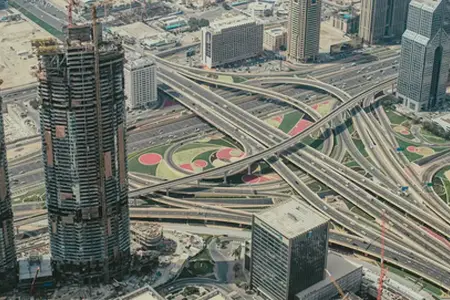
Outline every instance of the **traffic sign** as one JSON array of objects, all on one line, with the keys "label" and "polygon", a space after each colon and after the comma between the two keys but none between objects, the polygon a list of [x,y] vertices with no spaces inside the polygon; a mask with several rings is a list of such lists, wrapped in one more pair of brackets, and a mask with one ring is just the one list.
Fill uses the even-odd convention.
[{"label": "traffic sign", "polygon": [[397,146],[396,151],[400,152],[404,151],[404,148],[402,147],[398,147]]},{"label": "traffic sign", "polygon": [[402,186],[401,189],[403,192],[407,191],[408,190],[408,186]]},{"label": "traffic sign", "polygon": [[433,187],[433,182],[428,182],[427,185],[429,187]]}]

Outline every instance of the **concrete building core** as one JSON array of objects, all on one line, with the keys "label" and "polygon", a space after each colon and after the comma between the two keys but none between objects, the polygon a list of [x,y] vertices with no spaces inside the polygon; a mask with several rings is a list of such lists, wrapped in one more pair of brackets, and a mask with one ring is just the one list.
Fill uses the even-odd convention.
[{"label": "concrete building core", "polygon": [[131,61],[125,64],[124,73],[125,77],[125,93],[127,98],[126,101],[127,107],[131,109],[147,107],[157,102],[157,88],[156,65],[154,61],[148,58],[139,58],[139,59]]},{"label": "concrete building core", "polygon": [[387,39],[399,39],[402,35],[405,29],[408,9],[408,5],[411,0],[365,0],[361,2],[361,9],[359,31],[359,36],[368,44],[375,44]]},{"label": "concrete building core", "polygon": [[37,74],[39,83],[38,96],[41,103],[40,117],[49,229],[52,263],[57,280],[70,280],[82,282],[108,281],[113,278],[119,278],[128,270],[130,251],[126,139],[126,134],[123,74],[124,52],[120,43],[98,39],[98,55],[95,55],[95,39],[91,25],[85,25],[78,28],[69,28],[68,39],[63,46],[51,39],[35,40],[32,43],[38,57],[39,65]]},{"label": "concrete building core", "polygon": [[305,62],[310,61],[314,61],[317,57],[319,53],[320,32],[321,20],[321,0],[290,0],[288,23],[288,31],[287,38],[288,42],[287,49],[287,54],[288,60]]},{"label": "concrete building core", "polygon": [[14,236],[13,217],[11,198],[11,193],[9,185],[7,158],[3,122],[2,98],[0,95],[0,279],[0,291],[4,290],[8,290],[14,285],[16,272],[16,253]]},{"label": "concrete building core", "polygon": [[450,64],[450,32],[447,32],[444,27],[444,20],[446,15],[450,14],[450,10],[444,0],[414,0],[410,3],[407,26],[407,29],[403,35],[402,41],[399,72],[397,90],[398,96],[406,107],[411,110],[417,112],[428,110],[439,107],[445,99],[448,75],[448,71]]},{"label": "concrete building core", "polygon": [[204,65],[210,68],[225,64],[230,63],[260,55],[263,51],[263,25],[245,16],[235,16],[214,21],[210,26],[202,29],[201,47],[202,51],[202,61]]},{"label": "concrete building core", "polygon": [[294,300],[296,294],[305,289],[324,279],[327,263],[329,220],[305,204],[297,201],[292,200],[278,205],[253,216],[252,229],[251,261],[250,268],[251,272],[250,286],[269,298],[276,300]]}]

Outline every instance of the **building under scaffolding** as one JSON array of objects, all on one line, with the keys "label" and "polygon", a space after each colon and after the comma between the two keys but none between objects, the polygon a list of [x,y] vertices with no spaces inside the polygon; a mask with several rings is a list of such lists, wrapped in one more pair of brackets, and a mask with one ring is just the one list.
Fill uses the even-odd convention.
[{"label": "building under scaffolding", "polygon": [[39,61],[37,76],[39,81],[38,95],[42,105],[40,115],[49,227],[52,263],[57,280],[71,280],[88,282],[105,281],[120,277],[128,270],[130,253],[130,243],[129,222],[125,111],[123,79],[124,52],[120,44],[115,41],[105,41],[101,39],[99,25],[85,25],[71,27],[66,34],[66,41],[62,45],[53,40],[34,40],[33,45]]},{"label": "building under scaffolding", "polygon": [[16,256],[14,238],[13,221],[13,217],[11,203],[11,195],[8,178],[8,170],[6,156],[6,151],[3,127],[2,110],[2,99],[0,95],[0,279],[0,291],[9,289],[16,279]]}]

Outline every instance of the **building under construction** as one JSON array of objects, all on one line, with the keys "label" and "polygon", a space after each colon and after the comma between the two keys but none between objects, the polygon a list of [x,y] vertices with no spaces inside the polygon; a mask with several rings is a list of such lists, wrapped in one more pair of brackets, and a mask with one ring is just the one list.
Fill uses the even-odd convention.
[{"label": "building under construction", "polygon": [[130,252],[126,136],[123,69],[124,53],[120,42],[102,40],[100,24],[71,26],[66,33],[66,40],[63,45],[52,39],[34,40],[32,44],[38,57],[39,64],[37,75],[39,82],[38,94],[41,102],[40,115],[49,227],[51,256],[56,280],[72,280],[83,282],[109,281],[113,278],[120,278],[128,270]]},{"label": "building under construction", "polygon": [[16,277],[16,255],[14,239],[13,221],[13,217],[11,203],[11,195],[8,178],[8,170],[7,166],[5,141],[4,137],[2,113],[2,99],[0,95],[0,292],[4,289],[7,290],[14,284]]}]

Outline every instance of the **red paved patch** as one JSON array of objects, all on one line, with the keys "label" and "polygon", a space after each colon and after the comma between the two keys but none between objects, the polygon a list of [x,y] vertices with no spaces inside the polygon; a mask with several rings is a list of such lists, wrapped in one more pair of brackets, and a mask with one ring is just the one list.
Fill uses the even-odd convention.
[{"label": "red paved patch", "polygon": [[141,155],[138,160],[142,165],[146,165],[150,166],[151,165],[155,165],[161,162],[162,158],[163,157],[159,154],[155,153],[147,153],[142,155]]},{"label": "red paved patch", "polygon": [[294,136],[302,132],[303,131],[313,123],[307,120],[303,119],[299,121],[298,122],[295,126],[289,133],[289,135]]},{"label": "red paved patch", "polygon": [[283,119],[283,115],[279,116],[276,116],[272,118],[272,120],[277,122],[281,123]]},{"label": "red paved patch", "polygon": [[406,150],[412,153],[416,153],[418,149],[414,146],[409,146],[405,149],[408,149]]},{"label": "red paved patch", "polygon": [[241,178],[244,183],[249,184],[255,184],[262,183],[274,180],[279,179],[279,176],[277,175],[261,175],[261,176],[251,174],[253,175],[245,175]]},{"label": "red paved patch", "polygon": [[208,166],[208,163],[204,160],[197,160],[192,163],[197,167],[202,168],[204,168]]},{"label": "red paved patch", "polygon": [[315,104],[311,106],[313,108],[311,109],[317,110],[319,108],[319,104]]},{"label": "red paved patch", "polygon": [[329,103],[329,101],[323,101],[325,102],[318,103],[311,106],[313,108],[311,109],[318,110],[319,107],[324,105],[328,105]]},{"label": "red paved patch", "polygon": [[228,148],[223,148],[218,151],[216,155],[218,159],[228,161],[232,158],[235,157],[239,158],[244,156],[245,152],[244,154],[241,150],[227,147]]},{"label": "red paved patch", "polygon": [[178,166],[185,170],[189,171],[193,171],[194,170],[191,164],[189,163],[185,163],[187,164],[182,164]]},{"label": "red paved patch", "polygon": [[422,227],[429,235],[438,240],[442,242],[450,249],[450,242],[440,235],[436,233],[430,229],[425,227]]},{"label": "red paved patch", "polygon": [[403,135],[408,135],[411,133],[407,130],[403,130],[399,132]]}]

